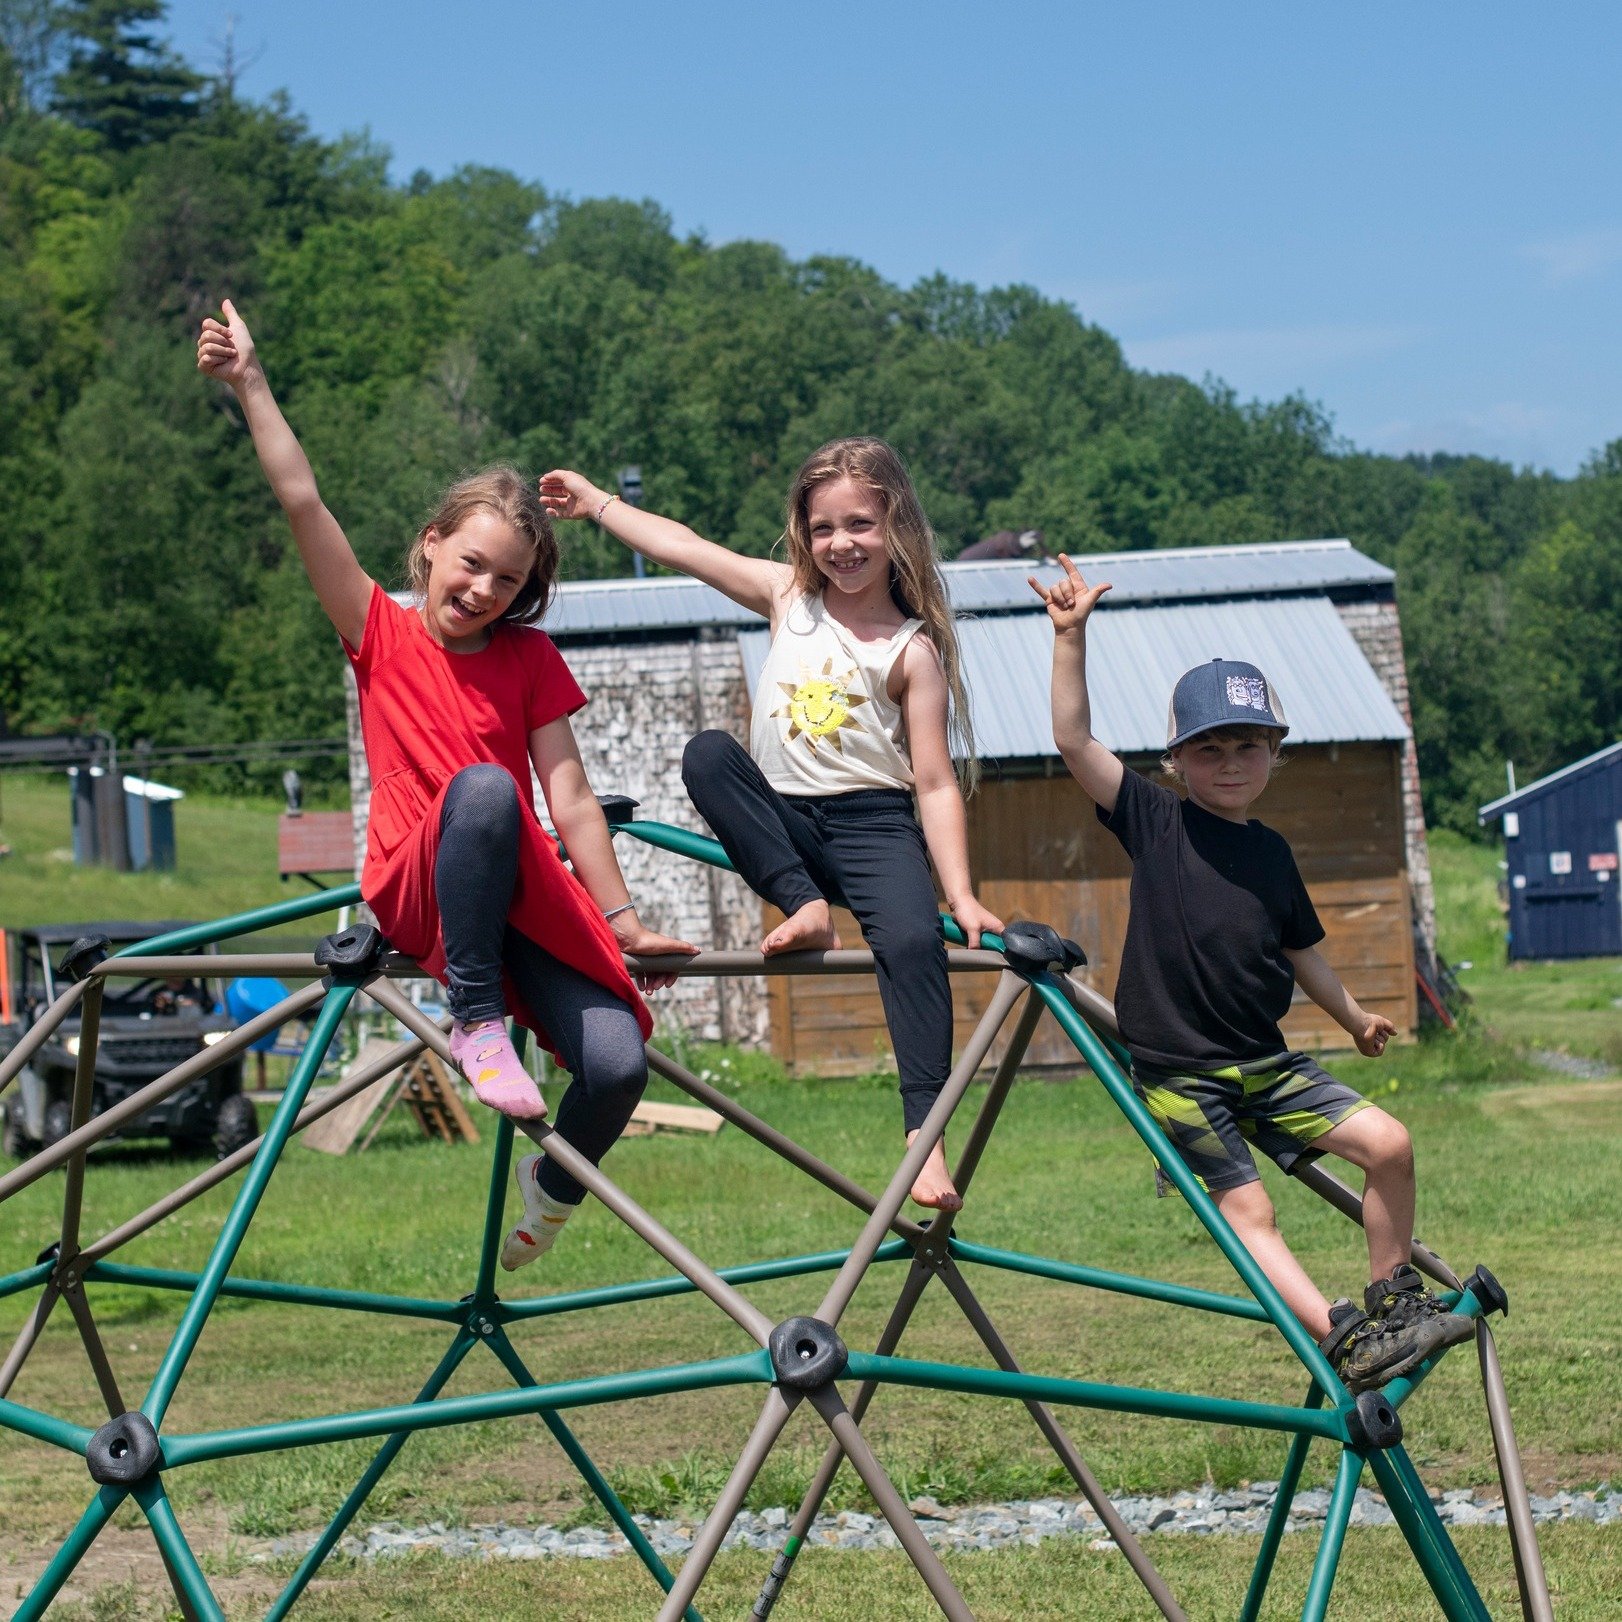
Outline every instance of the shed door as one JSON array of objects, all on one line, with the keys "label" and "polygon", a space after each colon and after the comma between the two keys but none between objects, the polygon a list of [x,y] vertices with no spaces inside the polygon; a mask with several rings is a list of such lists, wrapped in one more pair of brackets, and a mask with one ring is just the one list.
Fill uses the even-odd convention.
[{"label": "shed door", "polygon": [[[1622,904],[1618,898],[1621,876],[1607,865],[1622,840],[1622,823],[1614,824],[1609,842],[1589,822],[1586,835],[1576,834],[1571,849],[1526,852],[1526,881],[1522,896],[1524,903],[1525,938],[1518,956],[1552,959],[1622,954]],[[1611,843],[1612,853],[1599,854],[1604,843]]]}]

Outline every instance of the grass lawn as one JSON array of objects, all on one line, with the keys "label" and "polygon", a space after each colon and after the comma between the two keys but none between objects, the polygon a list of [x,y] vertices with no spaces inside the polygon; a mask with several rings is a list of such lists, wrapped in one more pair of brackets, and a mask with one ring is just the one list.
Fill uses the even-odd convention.
[{"label": "grass lawn", "polygon": [[[1614,1146],[1622,1117],[1622,1081],[1559,1078],[1528,1064],[1514,1041],[1479,1032],[1334,1066],[1410,1124],[1420,1151],[1420,1233],[1462,1269],[1483,1260],[1508,1287],[1513,1313],[1497,1332],[1529,1476],[1538,1490],[1615,1480],[1622,1443]],[[1016,1090],[959,1227],[971,1239],[1228,1291],[1232,1273],[1180,1201],[1153,1199],[1148,1157],[1093,1080],[1029,1081]],[[364,1156],[337,1160],[292,1146],[236,1264],[240,1274],[454,1299],[471,1288],[489,1147],[429,1145],[401,1122]],[[171,1429],[198,1430],[408,1401],[444,1350],[446,1330],[412,1321],[223,1300],[213,1315],[172,1409]],[[1270,1329],[976,1269],[970,1279],[1026,1367],[1081,1378],[1294,1402],[1305,1381]],[[713,1138],[662,1136],[624,1142],[609,1161],[615,1179],[710,1262],[723,1265],[847,1244],[861,1222],[730,1128]],[[362,1513],[411,1521],[587,1518],[597,1511],[537,1422],[517,1420],[420,1434]],[[652,1589],[632,1563],[546,1562],[514,1570],[430,1561],[343,1570],[298,1613],[314,1616],[644,1616]],[[894,1390],[880,1397],[865,1428],[902,1489],[954,1502],[1066,1490],[1066,1479],[1022,1414],[1000,1402]],[[365,1465],[371,1443],[270,1454],[175,1472],[168,1481],[178,1511],[245,1616],[264,1610],[266,1579],[241,1559],[244,1542],[323,1523]],[[760,1408],[752,1388],[581,1410],[570,1422],[634,1509],[703,1512]],[[1139,1491],[1276,1477],[1284,1442],[1257,1432],[1070,1410],[1063,1419],[1106,1487]],[[702,1298],[547,1320],[512,1331],[520,1352],[542,1378],[580,1376],[744,1351],[741,1334]],[[785,1083],[758,1057],[707,1055],[743,1102],[871,1187],[881,1186],[901,1149],[894,1085],[883,1081]],[[1056,1546],[960,1560],[955,1570],[982,1616],[1139,1616],[1145,1608],[1118,1557]],[[0,1596],[41,1565],[89,1497],[82,1463],[0,1432]],[[1464,1354],[1446,1363],[1405,1411],[1415,1463],[1435,1485],[1487,1484],[1496,1478],[1474,1363]],[[503,1284],[512,1298],[660,1274],[664,1267],[602,1208],[590,1201],[548,1259]],[[778,1615],[932,1615],[919,1587],[889,1556],[816,1556]],[[180,1298],[149,1289],[95,1285],[91,1299],[127,1398],[138,1400],[177,1322]],[[71,1322],[59,1312],[17,1382],[15,1399],[93,1425],[103,1416]],[[1271,1179],[1288,1236],[1315,1277],[1350,1293],[1365,1276],[1358,1233],[1304,1192]],[[97,1155],[86,1191],[85,1234],[94,1237],[175,1185],[181,1172],[167,1156],[113,1146]],[[1159,1540],[1153,1547],[1195,1615],[1232,1615],[1252,1545],[1241,1539]],[[1416,1572],[1380,1532],[1351,1534],[1342,1605],[1378,1617],[1426,1610]],[[1622,1536],[1571,1527],[1548,1537],[1562,1617],[1608,1615],[1601,1573],[1622,1555]],[[231,1198],[229,1184],[120,1252],[119,1261],[200,1267]],[[1450,956],[1489,930],[1479,850],[1436,842]],[[49,1177],[7,1204],[0,1228],[0,1273],[26,1264],[56,1235],[61,1183]],[[821,1449],[821,1424],[798,1415],[750,1499],[756,1505],[794,1502]],[[902,1354],[983,1362],[959,1315],[939,1289],[927,1293]],[[111,1539],[99,1596],[72,1615],[109,1619],[162,1614]],[[902,1276],[893,1266],[872,1273],[841,1327],[852,1346],[872,1345]],[[1479,1533],[1461,1542],[1496,1614],[1513,1605],[1506,1539]],[[743,1615],[764,1565],[742,1554],[718,1564],[706,1614]],[[224,912],[276,892],[273,881],[227,895],[182,872],[187,899],[166,898],[146,914]],[[748,1292],[773,1319],[815,1309],[823,1279],[754,1285]],[[1311,1540],[1287,1540],[1280,1592],[1301,1603]],[[499,1366],[475,1352],[450,1392],[505,1389]],[[1481,1025],[1518,1035],[1494,1000],[1499,974],[1482,978]],[[0,1346],[9,1342],[32,1299],[0,1301]],[[848,1470],[836,1485],[831,1507],[867,1507]],[[185,802],[181,809],[247,821],[273,814]],[[15,845],[24,819],[8,782],[5,825]],[[1327,1452],[1316,1451],[1307,1480],[1326,1481]],[[132,911],[130,896],[83,910]]]},{"label": "grass lawn", "polygon": [[[69,796],[65,774],[36,777],[7,773],[0,781],[0,835],[13,851],[0,862],[0,927],[112,919],[215,918],[308,893],[308,887],[295,879],[283,884],[277,877],[277,806],[272,802],[210,799],[189,795],[175,805],[177,865],[173,872],[118,873],[104,867],[73,864]],[[311,938],[311,925],[295,924],[292,932]]]}]

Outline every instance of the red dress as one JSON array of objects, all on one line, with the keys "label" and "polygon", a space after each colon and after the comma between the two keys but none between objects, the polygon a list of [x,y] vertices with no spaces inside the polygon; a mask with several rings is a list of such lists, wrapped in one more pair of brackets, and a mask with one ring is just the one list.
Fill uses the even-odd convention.
[{"label": "red dress", "polygon": [[[445,958],[435,884],[442,801],[454,774],[468,766],[489,762],[505,768],[519,786],[522,817],[518,873],[507,921],[536,944],[622,998],[634,1010],[645,1040],[654,1023],[623,964],[619,946],[596,904],[561,860],[534,813],[528,745],[531,732],[584,706],[585,696],[550,638],[536,629],[498,622],[486,647],[475,653],[452,653],[432,638],[416,612],[403,608],[375,584],[359,650],[343,643],[357,680],[362,728],[372,782],[362,894],[390,943],[443,983]],[[555,1046],[503,974],[508,1010],[552,1052]]]}]

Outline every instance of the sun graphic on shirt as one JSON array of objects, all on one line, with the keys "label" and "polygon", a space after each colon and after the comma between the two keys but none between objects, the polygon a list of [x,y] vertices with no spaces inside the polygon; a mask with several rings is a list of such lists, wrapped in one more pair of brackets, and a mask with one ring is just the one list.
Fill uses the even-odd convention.
[{"label": "sun graphic on shirt", "polygon": [[804,735],[813,754],[820,739],[828,742],[836,752],[844,752],[838,730],[860,724],[850,711],[869,701],[863,692],[850,690],[857,684],[858,676],[854,668],[836,676],[829,658],[820,673],[810,674],[803,672],[797,684],[777,683],[787,699],[779,708],[771,712],[773,718],[789,719],[788,740]]}]

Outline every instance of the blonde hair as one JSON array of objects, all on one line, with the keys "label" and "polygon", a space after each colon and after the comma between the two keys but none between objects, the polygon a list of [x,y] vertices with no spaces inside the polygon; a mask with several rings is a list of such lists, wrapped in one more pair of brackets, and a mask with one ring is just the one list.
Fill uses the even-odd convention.
[{"label": "blonde hair", "polygon": [[408,588],[420,597],[426,594],[431,562],[425,548],[431,530],[442,538],[450,536],[477,511],[489,512],[506,523],[533,550],[530,572],[500,619],[517,624],[530,624],[542,617],[550,603],[558,572],[559,550],[549,516],[539,499],[537,489],[511,464],[499,463],[459,478],[443,491],[433,515],[421,528],[406,554],[405,571]]},{"label": "blonde hair", "polygon": [[784,545],[797,589],[808,595],[820,593],[825,582],[813,559],[808,513],[811,492],[822,484],[847,476],[879,496],[890,564],[890,596],[905,616],[920,619],[941,660],[950,695],[948,738],[965,795],[973,793],[979,777],[969,697],[964,680],[954,617],[941,574],[935,536],[902,458],[890,445],[874,437],[849,437],[828,442],[810,455],[796,473],[788,495]]}]

